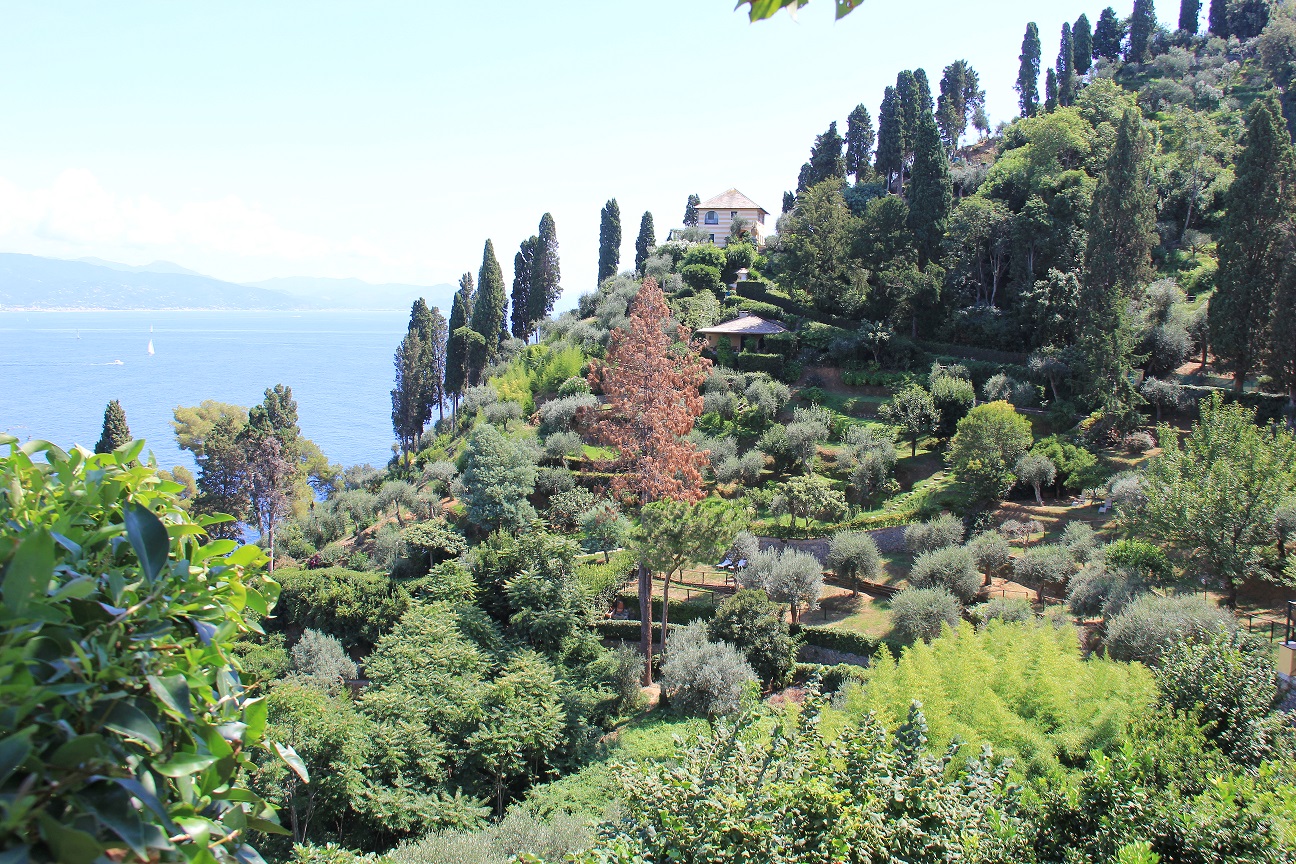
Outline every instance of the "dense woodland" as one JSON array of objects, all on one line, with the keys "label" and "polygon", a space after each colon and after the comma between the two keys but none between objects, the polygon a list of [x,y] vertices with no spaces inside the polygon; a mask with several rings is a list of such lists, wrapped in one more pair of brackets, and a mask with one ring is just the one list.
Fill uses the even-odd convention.
[{"label": "dense woodland", "polygon": [[[1062,23],[1060,56],[1047,68],[1036,21],[1025,26],[1017,85],[1021,116],[991,129],[975,68],[953,59],[935,82],[916,68],[815,137],[768,243],[757,245],[741,220],[723,246],[705,242],[697,195],[686,198],[682,230],[659,243],[652,213],[640,217],[633,262],[621,262],[622,216],[615,198],[602,209],[597,285],[564,315],[557,225],[548,213],[515,253],[511,287],[490,240],[445,314],[418,301],[394,357],[392,460],[385,466],[335,466],[300,430],[291,387],[276,384],[251,408],[209,401],[174,410],[175,435],[198,471],[152,465],[113,401],[96,451],[0,439],[0,556],[3,602],[0,807],[5,864],[152,861],[424,864],[523,861],[1288,862],[1296,855],[1296,737],[1267,629],[1296,580],[1296,81],[1296,10],[1263,0],[1185,0],[1172,16],[1138,0],[1127,18],[1111,9]],[[781,322],[787,332],[712,350],[695,332],[746,313]],[[789,3],[751,3],[754,20]]]}]

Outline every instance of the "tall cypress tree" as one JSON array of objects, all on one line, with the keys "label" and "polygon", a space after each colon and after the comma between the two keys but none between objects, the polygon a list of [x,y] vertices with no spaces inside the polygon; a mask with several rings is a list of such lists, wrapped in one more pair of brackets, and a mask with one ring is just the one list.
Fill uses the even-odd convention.
[{"label": "tall cypress tree", "polygon": [[476,384],[487,364],[497,357],[501,334],[505,328],[507,299],[501,267],[496,256],[492,241],[488,239],[484,245],[482,262],[477,281],[478,286],[469,326],[482,337],[483,342],[473,344],[469,351],[469,383]]},{"label": "tall cypress tree", "polygon": [[598,268],[598,282],[601,286],[603,281],[618,273],[622,236],[619,206],[615,198],[606,202],[600,213],[600,234]]},{"label": "tall cypress tree", "polygon": [[872,151],[876,138],[871,116],[865,105],[859,104],[849,115],[847,121],[845,167],[848,174],[852,175],[857,184],[868,173]]},{"label": "tall cypress tree", "polygon": [[532,306],[532,282],[534,258],[540,240],[535,234],[521,242],[514,259],[514,275],[511,296],[511,310],[510,319],[512,336],[526,341],[532,333],[534,320],[531,316]]},{"label": "tall cypress tree", "polygon": [[395,385],[391,392],[393,430],[399,443],[402,456],[408,456],[425,429],[429,415],[424,393],[429,389],[424,377],[424,357],[425,345],[418,320],[421,305],[424,312],[429,311],[421,298],[414,305],[407,331],[394,355]]},{"label": "tall cypress tree", "polygon": [[1178,30],[1195,35],[1199,29],[1200,12],[1202,4],[1201,0],[1181,0],[1178,24]]},{"label": "tall cypress tree", "polygon": [[1094,194],[1089,221],[1089,233],[1084,260],[1084,276],[1079,302],[1078,344],[1085,361],[1089,394],[1095,402],[1107,407],[1128,403],[1131,393],[1128,377],[1134,345],[1133,324],[1128,307],[1137,290],[1146,283],[1151,273],[1150,252],[1155,234],[1155,201],[1148,179],[1152,142],[1135,109],[1127,109],[1118,128],[1116,139]]},{"label": "tall cypress tree", "polygon": [[1093,55],[1095,59],[1102,58],[1113,61],[1120,56],[1121,44],[1124,37],[1124,26],[1112,7],[1106,7],[1100,14],[1093,36]]},{"label": "tall cypress tree", "polygon": [[1264,366],[1274,385],[1287,393],[1289,408],[1296,409],[1296,250],[1289,247],[1281,276],[1274,289],[1270,330],[1264,360]]},{"label": "tall cypress tree", "polygon": [[1153,0],[1135,0],[1134,6],[1129,25],[1129,46],[1126,56],[1128,62],[1143,63],[1149,55],[1149,40],[1156,27],[1156,18]]},{"label": "tall cypress tree", "polygon": [[132,438],[124,411],[119,401],[114,399],[107,403],[104,413],[101,437],[95,446],[94,452],[100,454],[109,453],[130,442]]},{"label": "tall cypress tree", "polygon": [[1053,67],[1049,67],[1046,71],[1045,78],[1045,94],[1044,109],[1046,113],[1052,113],[1058,106],[1058,84],[1056,72]]},{"label": "tall cypress tree", "polygon": [[878,115],[878,138],[874,166],[876,171],[890,183],[892,178],[900,173],[903,163],[903,148],[902,125],[898,92],[895,87],[887,86],[885,91]]},{"label": "tall cypress tree", "polygon": [[1212,35],[1225,39],[1230,35],[1228,23],[1228,0],[1210,0],[1208,15],[1208,31]]},{"label": "tall cypress tree", "polygon": [[1074,67],[1074,47],[1072,30],[1070,24],[1064,23],[1062,27],[1059,53],[1056,66],[1057,74],[1058,104],[1064,107],[1072,105],[1075,97],[1077,84],[1076,75]]},{"label": "tall cypress tree", "polygon": [[790,191],[785,191],[782,198],[781,211],[784,214],[792,212],[796,204],[796,194]]},{"label": "tall cypress tree", "polygon": [[467,381],[468,344],[461,335],[455,335],[468,325],[475,299],[473,278],[471,272],[466,272],[460,278],[458,291],[454,295],[449,320],[445,359],[444,387],[457,408],[458,397],[464,391]]},{"label": "tall cypress tree", "polygon": [[799,191],[829,180],[844,180],[847,172],[844,150],[845,142],[838,132],[836,123],[834,120],[825,132],[817,136],[811,151],[809,160],[806,164],[806,170],[801,179],[805,186]]},{"label": "tall cypress tree", "polygon": [[1019,104],[1022,117],[1031,117],[1037,113],[1039,106],[1038,82],[1041,65],[1041,46],[1038,28],[1035,22],[1029,22],[1026,29],[1019,58],[1019,70],[1015,87],[1019,95]]},{"label": "tall cypress tree", "polygon": [[1211,345],[1220,363],[1233,374],[1235,388],[1241,391],[1246,378],[1255,370],[1264,354],[1272,309],[1274,286],[1282,279],[1296,198],[1293,194],[1293,175],[1296,170],[1296,158],[1274,93],[1253,103],[1248,116],[1242,151],[1235,162],[1236,175],[1226,196],[1226,209],[1218,245],[1219,266],[1208,312]]},{"label": "tall cypress tree", "polygon": [[937,100],[936,121],[946,148],[952,152],[957,148],[959,140],[965,131],[967,123],[967,106],[965,101],[966,85],[966,61],[959,60],[945,67],[939,86],[940,94]]},{"label": "tall cypress tree", "polygon": [[915,146],[915,157],[907,195],[909,208],[907,223],[914,236],[919,258],[919,269],[925,269],[927,263],[938,257],[952,204],[952,189],[949,171],[948,155],[932,114],[926,112],[921,118]]},{"label": "tall cypress tree", "polygon": [[900,123],[901,163],[901,176],[903,182],[905,169],[912,163],[915,139],[920,113],[920,99],[917,82],[911,70],[904,70],[897,74],[896,92],[898,101]]},{"label": "tall cypress tree", "polygon": [[635,245],[635,267],[636,273],[643,274],[645,265],[651,251],[656,244],[652,213],[646,210],[642,216],[638,234]]},{"label": "tall cypress tree", "polygon": [[532,260],[528,314],[533,324],[547,318],[561,295],[559,250],[555,222],[551,214],[546,212],[540,221],[536,246]]},{"label": "tall cypress tree", "polygon": [[[930,84],[924,68],[913,69],[917,108],[920,114],[934,114],[935,105]],[[915,135],[917,130],[915,125]]]},{"label": "tall cypress tree", "polygon": [[446,396],[445,382],[446,370],[446,355],[448,331],[446,319],[437,307],[432,307],[428,319],[428,327],[424,337],[423,363],[424,379],[426,387],[424,400],[430,417],[432,408],[436,407],[439,415],[443,413]]},{"label": "tall cypress tree", "polygon": [[690,194],[687,200],[683,223],[686,227],[696,227],[698,223],[698,207],[702,201],[697,194]]},{"label": "tall cypress tree", "polygon": [[1072,28],[1074,70],[1079,77],[1088,73],[1092,65],[1093,51],[1093,34],[1090,22],[1086,14],[1081,14]]}]

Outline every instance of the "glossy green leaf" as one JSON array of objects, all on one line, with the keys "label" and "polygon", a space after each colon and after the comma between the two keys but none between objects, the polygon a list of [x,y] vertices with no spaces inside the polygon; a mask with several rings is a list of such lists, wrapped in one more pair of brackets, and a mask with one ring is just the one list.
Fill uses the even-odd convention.
[{"label": "glossy green leaf", "polygon": [[102,735],[94,733],[77,736],[59,747],[50,758],[50,763],[55,766],[69,768],[76,768],[92,760],[109,758],[111,754],[106,742]]},{"label": "glossy green leaf", "polygon": [[264,696],[244,701],[243,710],[243,717],[246,728],[244,738],[244,744],[250,744],[258,742],[264,734],[268,716],[268,703]]},{"label": "glossy green leaf", "polygon": [[282,745],[277,742],[271,742],[273,748],[288,766],[306,783],[310,782],[308,771],[303,761],[293,748],[287,745]]},{"label": "glossy green leaf", "polygon": [[281,836],[292,836],[290,831],[277,823],[267,820],[249,816],[247,820],[249,828],[263,833]]},{"label": "glossy green leaf", "polygon": [[59,864],[91,864],[103,851],[102,845],[86,832],[62,825],[47,813],[43,813],[38,816],[40,835],[53,852]]},{"label": "glossy green leaf", "polygon": [[139,560],[148,581],[153,583],[165,567],[170,549],[170,543],[166,528],[159,518],[151,511],[135,502],[130,502],[124,510],[124,520],[127,537]]},{"label": "glossy green leaf", "polygon": [[0,740],[0,784],[4,783],[30,755],[31,749],[31,738],[36,728],[30,727]]},{"label": "glossy green leaf", "polygon": [[192,711],[190,691],[186,679],[181,675],[174,675],[163,677],[149,675],[148,680],[151,690],[168,709],[191,721],[195,719]]},{"label": "glossy green leaf", "polygon": [[44,593],[53,574],[55,555],[53,538],[47,531],[39,530],[29,534],[20,542],[4,572],[3,591],[5,609],[13,616],[21,616],[33,598]]},{"label": "glossy green leaf", "polygon": [[208,755],[202,755],[194,753],[179,753],[167,762],[156,765],[155,769],[164,776],[173,777],[179,777],[191,775],[208,767],[217,761],[217,757]]},{"label": "glossy green leaf", "polygon": [[146,744],[154,751],[160,750],[162,746],[161,734],[155,724],[139,709],[124,701],[115,701],[111,706],[103,720],[104,727],[130,738],[136,739]]}]

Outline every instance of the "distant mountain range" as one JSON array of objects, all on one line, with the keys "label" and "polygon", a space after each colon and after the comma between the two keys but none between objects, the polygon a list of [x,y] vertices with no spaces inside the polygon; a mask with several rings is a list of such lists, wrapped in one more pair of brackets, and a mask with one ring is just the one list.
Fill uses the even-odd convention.
[{"label": "distant mountain range", "polygon": [[407,310],[418,297],[424,298],[429,306],[439,307],[447,317],[457,286],[449,284],[426,286],[393,283],[373,284],[352,278],[282,277],[247,283],[252,286],[284,293],[311,303],[315,307],[334,309],[379,310]]},{"label": "distant mountain range", "polygon": [[76,261],[0,252],[0,310],[287,310],[308,309],[405,310],[420,296],[447,312],[456,286],[448,285],[421,286],[393,284],[372,285],[357,279],[277,278],[251,284],[238,284],[209,277],[164,260],[137,267],[89,257]]}]

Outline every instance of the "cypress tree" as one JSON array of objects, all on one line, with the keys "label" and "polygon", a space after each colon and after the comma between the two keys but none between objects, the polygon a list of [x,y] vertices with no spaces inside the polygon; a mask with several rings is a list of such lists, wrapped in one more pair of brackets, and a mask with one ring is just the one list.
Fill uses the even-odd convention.
[{"label": "cypress tree", "polygon": [[1019,70],[1015,87],[1019,95],[1019,104],[1022,117],[1031,117],[1037,113],[1039,106],[1038,80],[1041,64],[1041,46],[1038,28],[1035,22],[1029,22],[1026,29],[1019,58]]},{"label": "cypress tree", "polygon": [[1090,22],[1086,14],[1081,14],[1072,28],[1073,52],[1074,70],[1079,77],[1088,73],[1091,67],[1093,54],[1093,35]]},{"label": "cypress tree", "polygon": [[391,392],[393,429],[403,456],[407,456],[424,430],[429,417],[424,395],[428,388],[423,377],[424,367],[423,358],[424,344],[412,314],[408,330],[394,355],[395,385]]},{"label": "cypress tree", "polygon": [[535,234],[521,242],[514,259],[514,276],[511,294],[511,312],[510,319],[512,336],[522,340],[528,340],[532,332],[534,320],[531,316],[532,306],[532,281],[534,257],[540,240]]},{"label": "cypress tree", "polygon": [[933,116],[928,112],[922,116],[917,135],[912,173],[907,196],[909,209],[907,223],[914,236],[921,270],[930,261],[938,257],[952,204],[952,192],[948,156]]},{"label": "cypress tree", "polygon": [[1072,105],[1075,98],[1077,82],[1074,66],[1074,46],[1071,25],[1065,22],[1062,26],[1060,48],[1056,66],[1057,76],[1058,104],[1064,107]]},{"label": "cypress tree", "polygon": [[1149,52],[1149,40],[1156,27],[1156,18],[1153,0],[1135,0],[1134,6],[1129,25],[1129,48],[1126,55],[1127,62],[1141,63],[1146,60]]},{"label": "cypress tree", "polygon": [[1052,113],[1058,106],[1058,83],[1056,74],[1054,68],[1050,67],[1046,70],[1045,79],[1045,96],[1044,109],[1046,113]]},{"label": "cypress tree", "polygon": [[829,180],[844,180],[847,172],[844,150],[845,142],[838,132],[834,120],[825,132],[817,136],[807,163],[808,171],[804,177],[805,189]]},{"label": "cypress tree", "polygon": [[876,138],[871,116],[865,105],[859,104],[849,115],[847,121],[845,167],[847,173],[853,176],[856,184],[868,173],[872,151]]},{"label": "cypress tree", "polygon": [[966,87],[966,61],[959,60],[944,68],[939,87],[940,94],[937,100],[936,121],[947,149],[952,152],[957,148],[959,140],[966,129],[967,119],[967,106],[965,101]]},{"label": "cypress tree", "polygon": [[1100,14],[1093,36],[1093,58],[1103,58],[1114,61],[1119,57],[1124,34],[1124,26],[1113,8],[1107,6]]},{"label": "cypress tree", "polygon": [[1181,0],[1178,24],[1178,30],[1195,35],[1198,31],[1201,6],[1201,0]]},{"label": "cypress tree", "polygon": [[698,223],[698,207],[702,201],[697,194],[692,194],[688,197],[683,223],[687,227],[696,227]]},{"label": "cypress tree", "polygon": [[482,262],[477,279],[478,287],[469,326],[484,339],[482,343],[471,346],[469,353],[469,383],[476,384],[487,364],[498,356],[498,349],[505,322],[507,300],[501,268],[495,253],[492,241],[488,239],[484,245]]},{"label": "cypress tree", "polygon": [[445,384],[447,339],[448,333],[446,319],[437,307],[432,307],[428,318],[429,326],[424,337],[423,360],[423,374],[426,387],[424,399],[429,417],[433,406],[437,408],[439,414],[443,413],[446,394]]},{"label": "cypress tree", "polygon": [[[918,68],[913,71],[917,109],[920,114],[934,114],[935,106],[929,81],[924,68]],[[918,129],[915,125],[915,134]]]},{"label": "cypress tree", "polygon": [[473,277],[471,273],[464,273],[459,282],[459,289],[454,296],[449,319],[445,361],[444,388],[452,397],[457,409],[458,396],[464,391],[466,384],[466,372],[468,357],[468,347],[462,336],[455,336],[456,332],[468,326],[468,321],[475,301]]},{"label": "cypress tree", "polygon": [[106,406],[104,413],[101,437],[95,446],[94,452],[100,454],[109,453],[130,442],[132,438],[124,411],[118,400],[111,400]]},{"label": "cypress tree", "polygon": [[615,198],[606,202],[601,211],[598,269],[598,284],[617,273],[619,266],[622,236],[619,207]]},{"label": "cypress tree", "polygon": [[918,85],[912,70],[904,70],[897,74],[896,92],[898,99],[900,126],[901,160],[901,179],[904,180],[904,170],[912,163],[914,148],[914,139],[917,131],[918,119],[920,115]]},{"label": "cypress tree", "polygon": [[547,318],[561,295],[559,250],[555,222],[550,213],[544,213],[539,225],[536,248],[532,257],[529,300],[529,319],[533,324]]},{"label": "cypress tree", "polygon": [[785,191],[782,198],[781,213],[785,214],[791,212],[795,208],[796,202],[796,194],[790,191]]},{"label": "cypress tree", "polygon": [[1133,325],[1128,307],[1136,291],[1145,284],[1151,273],[1150,251],[1155,233],[1155,198],[1148,182],[1151,142],[1136,109],[1127,109],[1121,121],[1115,141],[1094,194],[1089,221],[1089,233],[1084,260],[1084,278],[1079,299],[1078,344],[1086,365],[1090,397],[1100,405],[1128,404],[1131,393],[1128,378],[1134,344]]},{"label": "cypress tree", "polygon": [[645,264],[651,251],[656,244],[652,213],[646,210],[641,218],[641,223],[635,245],[635,267],[636,273],[643,274]]},{"label": "cypress tree", "polygon": [[1208,31],[1212,35],[1225,39],[1230,35],[1228,23],[1228,0],[1210,0],[1208,15]]},{"label": "cypress tree", "polygon": [[1275,286],[1269,338],[1264,360],[1264,366],[1274,385],[1287,393],[1289,408],[1296,409],[1296,251],[1288,247],[1281,277]]},{"label": "cypress tree", "polygon": [[900,115],[899,97],[896,87],[887,86],[885,90],[878,116],[878,138],[874,166],[876,171],[890,183],[892,178],[901,172],[903,160],[902,119]]},{"label": "cypress tree", "polygon": [[1219,266],[1208,312],[1211,345],[1218,359],[1233,374],[1235,390],[1241,391],[1246,378],[1255,370],[1264,354],[1275,286],[1282,278],[1295,199],[1293,195],[1293,173],[1296,169],[1292,146],[1275,96],[1271,93],[1251,105],[1241,151],[1235,163],[1236,176],[1227,193],[1226,208],[1218,245]]}]

